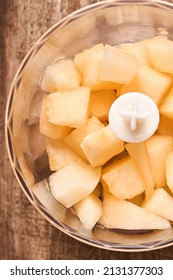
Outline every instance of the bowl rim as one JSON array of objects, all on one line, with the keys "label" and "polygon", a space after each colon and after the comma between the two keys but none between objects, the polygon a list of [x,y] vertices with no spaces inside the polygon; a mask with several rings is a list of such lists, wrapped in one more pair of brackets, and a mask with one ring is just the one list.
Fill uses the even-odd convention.
[{"label": "bowl rim", "polygon": [[137,5],[148,4],[152,5],[156,4],[168,7],[173,9],[173,2],[162,0],[148,0],[135,1],[127,0],[123,1],[119,0],[104,0],[104,1],[93,3],[79,9],[69,14],[51,26],[33,45],[29,50],[21,62],[15,75],[12,82],[7,99],[5,113],[5,137],[6,147],[11,166],[16,179],[22,190],[31,203],[44,218],[52,225],[58,229],[62,232],[75,239],[81,242],[94,247],[107,250],[121,252],[143,252],[156,250],[172,246],[173,244],[173,238],[160,244],[147,247],[132,245],[124,246],[109,246],[101,242],[99,244],[98,240],[91,239],[81,234],[79,236],[70,231],[65,228],[59,223],[58,224],[52,216],[47,212],[41,207],[35,203],[33,198],[26,184],[24,185],[16,169],[13,157],[11,152],[12,138],[12,126],[11,122],[12,118],[12,105],[14,102],[14,91],[15,83],[17,79],[20,75],[24,68],[27,63],[32,57],[33,52],[36,46],[39,48],[44,44],[44,40],[55,30],[58,28],[62,28],[75,19],[82,16],[85,13],[91,10],[97,9],[102,9],[105,7],[109,7],[118,5],[137,4]]}]

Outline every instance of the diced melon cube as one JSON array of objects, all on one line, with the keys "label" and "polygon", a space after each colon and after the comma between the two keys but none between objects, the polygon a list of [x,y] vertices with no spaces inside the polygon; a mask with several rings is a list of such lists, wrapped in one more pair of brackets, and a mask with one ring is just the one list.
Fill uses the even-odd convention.
[{"label": "diced melon cube", "polygon": [[123,83],[127,84],[131,82],[132,78],[133,79],[137,72],[138,66],[138,64],[135,58],[121,50],[121,49],[106,45],[104,51],[103,63],[102,64],[100,74],[100,80],[104,81],[108,81],[118,83]]},{"label": "diced melon cube", "polygon": [[102,214],[102,203],[100,199],[95,195],[94,194],[90,194],[83,199],[73,206],[75,211],[77,215],[81,221],[84,227],[91,230],[93,228],[100,218]]},{"label": "diced melon cube", "polygon": [[145,193],[144,192],[132,198],[127,200],[128,201],[136,205],[141,206],[142,206],[142,204],[145,198]]},{"label": "diced melon cube", "polygon": [[114,82],[110,81],[104,81],[101,79],[100,78],[100,73],[103,61],[104,52],[104,48],[103,44],[99,44],[85,51],[84,52],[83,70],[82,75],[83,79],[82,82],[84,86],[87,86],[91,88],[91,90],[114,89],[120,86],[120,85]]},{"label": "diced melon cube", "polygon": [[101,172],[101,168],[92,168],[91,166],[84,164],[74,164],[70,163],[72,164],[67,165],[54,173],[50,176],[49,177],[49,184],[51,193],[53,197],[67,208],[72,206],[84,198],[92,192],[98,183],[100,178]]},{"label": "diced melon cube", "polygon": [[165,136],[164,135],[172,136],[173,138],[173,120],[162,115],[160,115],[160,122],[158,128],[156,132],[157,132],[157,134]]},{"label": "diced melon cube", "polygon": [[48,138],[46,140],[46,148],[49,162],[50,170],[55,171],[56,171],[65,166],[72,163],[85,163],[76,153],[61,140],[56,140]]},{"label": "diced melon cube", "polygon": [[113,164],[112,164],[104,169],[103,170],[102,181],[104,181],[108,187],[110,192],[111,193],[115,196],[120,199],[128,199],[132,198],[136,196],[144,191],[144,183],[140,174],[133,163],[129,156],[125,158],[120,160],[118,160]]},{"label": "diced melon cube", "polygon": [[148,53],[145,43],[145,41],[139,41],[141,42],[131,43],[126,43],[121,45],[120,48],[126,52],[130,55],[131,55],[136,58],[136,59],[140,65],[145,65],[151,67],[151,62]]},{"label": "diced melon cube", "polygon": [[156,189],[149,200],[145,203],[143,207],[149,211],[150,211],[159,216],[168,220],[173,221],[173,199],[163,188],[160,188]]},{"label": "diced melon cube", "polygon": [[166,160],[166,181],[168,186],[172,193],[173,193],[173,151],[169,152],[171,153],[168,153]]},{"label": "diced melon cube", "polygon": [[148,152],[152,170],[154,177],[155,183],[155,187],[164,187],[166,184],[166,159],[169,153],[169,152],[173,150],[173,138],[170,136],[165,136],[155,135],[149,139],[145,142],[147,147]]},{"label": "diced melon cube", "polygon": [[110,108],[112,104],[115,100],[117,96],[114,90],[101,90],[99,91],[95,91],[91,92],[90,101],[90,114],[91,116],[95,116],[103,122],[108,120],[108,116]]},{"label": "diced melon cube", "polygon": [[170,222],[156,215],[151,212],[125,200],[121,200],[117,198],[112,195],[107,194],[104,199],[103,204],[103,213],[99,221],[100,224],[107,228],[123,229],[130,230],[140,230],[165,229],[170,227]]},{"label": "diced melon cube", "polygon": [[166,96],[161,104],[160,108],[159,109],[160,113],[165,116],[169,118],[173,119],[173,87],[172,87]]},{"label": "diced melon cube", "polygon": [[163,98],[168,91],[171,85],[172,81],[171,77],[166,76],[168,75],[162,74],[149,67],[142,65],[141,65],[138,70],[137,74],[136,75],[130,84],[126,85],[123,85],[122,89],[121,90],[121,94],[127,93],[130,92],[139,92],[147,95],[148,96],[158,105],[160,104]]},{"label": "diced melon cube", "polygon": [[125,147],[128,152],[128,153],[134,164],[138,170],[143,179],[145,191],[146,201],[150,197],[154,190],[154,177],[152,172],[151,165],[147,149],[146,144],[143,142],[139,143],[130,143],[125,145]]},{"label": "diced melon cube", "polygon": [[93,194],[98,197],[101,197],[102,193],[102,186],[101,182],[99,182],[96,187],[93,191],[92,194]]},{"label": "diced melon cube", "polygon": [[96,166],[101,166],[114,156],[120,153],[124,150],[124,142],[115,136],[115,135],[111,130],[109,125],[107,125],[107,126],[96,131],[91,133],[84,137],[83,141],[81,143],[81,147],[90,164],[95,167]]},{"label": "diced melon cube", "polygon": [[47,114],[47,107],[46,102],[47,98],[46,96],[43,100],[41,109],[40,118],[40,125],[39,123],[40,133],[42,134],[53,139],[60,139],[64,137],[70,133],[72,129],[72,128],[66,126],[62,126],[56,125],[52,123],[50,123]]},{"label": "diced melon cube", "polygon": [[79,53],[77,53],[74,58],[74,63],[81,74],[82,72],[83,74],[84,61],[84,57],[85,53],[83,52]]},{"label": "diced melon cube", "polygon": [[84,137],[90,133],[96,131],[105,126],[95,117],[89,118],[85,126],[81,128],[74,129],[68,136],[64,138],[64,142],[72,149],[81,157],[86,160],[88,160],[87,159],[80,145]]},{"label": "diced melon cube", "polygon": [[47,114],[50,122],[56,124],[63,126],[67,126],[77,128],[77,127],[81,127],[85,125],[88,119],[89,111],[90,89],[87,87],[79,87],[78,89],[70,90],[71,91],[53,93],[48,95],[47,100]]},{"label": "diced melon cube", "polygon": [[173,41],[167,40],[168,39],[164,36],[159,36],[145,41],[148,51],[153,68],[155,68],[157,71],[173,75],[173,65],[172,61],[173,53]]},{"label": "diced melon cube", "polygon": [[73,89],[74,89],[80,86],[81,82],[81,76],[74,63],[73,60],[69,59],[61,59],[54,63],[47,66],[47,67],[41,81],[41,88],[44,90],[49,92],[62,91]]}]

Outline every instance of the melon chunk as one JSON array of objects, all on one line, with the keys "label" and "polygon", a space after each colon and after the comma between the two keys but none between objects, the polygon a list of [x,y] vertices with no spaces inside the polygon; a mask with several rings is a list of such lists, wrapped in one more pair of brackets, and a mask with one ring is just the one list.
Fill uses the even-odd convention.
[{"label": "melon chunk", "polygon": [[64,138],[64,142],[81,157],[86,160],[88,160],[87,159],[80,145],[84,137],[90,133],[98,130],[99,129],[104,127],[104,125],[95,117],[89,118],[85,126],[81,128],[77,128],[72,131],[68,136]]},{"label": "melon chunk", "polygon": [[101,90],[99,91],[95,91],[91,92],[90,101],[90,115],[93,116],[97,117],[100,121],[105,122],[103,121],[108,121],[108,116],[110,108],[112,104],[115,100],[117,96],[114,90]]},{"label": "melon chunk", "polygon": [[40,117],[40,121],[39,125],[40,133],[44,135],[53,139],[60,139],[64,137],[70,133],[72,129],[72,128],[66,126],[62,126],[56,125],[52,123],[50,123],[47,114],[47,107],[46,102],[47,98],[46,96],[43,100],[41,110]]},{"label": "melon chunk", "polygon": [[[120,86],[120,85],[116,83],[117,82],[103,80],[100,76],[102,65],[103,64],[104,48],[105,48],[103,44],[99,44],[89,49],[84,51],[82,78],[83,76],[82,83],[83,85],[91,88],[92,91],[97,90],[110,89],[114,89]],[[82,61],[81,64],[82,66]]]},{"label": "melon chunk", "polygon": [[170,136],[165,136],[155,135],[149,139],[145,142],[147,147],[148,152],[152,170],[154,176],[155,186],[156,187],[164,187],[166,184],[166,159],[169,152],[173,150],[173,138]]},{"label": "melon chunk", "polygon": [[94,167],[103,165],[105,163],[114,156],[120,153],[124,150],[124,142],[115,136],[115,135],[111,130],[109,125],[107,125],[107,126],[96,131],[91,133],[84,137],[83,141],[81,143],[81,147],[90,164]]},{"label": "melon chunk", "polygon": [[74,58],[74,63],[77,68],[81,74],[82,72],[83,74],[84,61],[84,57],[85,53],[83,52],[79,53],[77,53]]},{"label": "melon chunk", "polygon": [[168,220],[173,221],[173,199],[163,188],[160,188],[156,189],[151,197],[151,198],[142,206],[149,211],[150,211],[159,216]]},{"label": "melon chunk", "polygon": [[173,151],[169,152],[171,153],[168,153],[166,160],[166,179],[167,185],[173,194]]},{"label": "melon chunk", "polygon": [[157,71],[173,75],[173,65],[172,61],[173,53],[173,41],[168,40],[165,36],[159,36],[145,41],[149,55],[153,68],[155,68]]},{"label": "melon chunk", "polygon": [[70,164],[63,167],[59,170],[55,172],[50,176],[49,177],[49,184],[51,193],[53,197],[67,208],[72,206],[84,198],[92,192],[98,183],[100,179],[101,172],[101,168],[92,168],[91,166],[84,164]]},{"label": "melon chunk", "polygon": [[165,229],[170,227],[170,222],[156,215],[151,212],[125,200],[121,200],[117,198],[112,195],[107,194],[104,199],[103,204],[103,213],[99,221],[100,224],[107,228],[123,229],[130,230],[144,230],[161,229]]},{"label": "melon chunk", "polygon": [[46,91],[50,92],[63,91],[67,90],[74,89],[80,86],[81,82],[81,76],[74,63],[73,60],[69,59],[61,59],[54,63],[47,66],[47,67],[41,81],[41,88]]},{"label": "melon chunk", "polygon": [[171,87],[170,91],[168,93],[161,104],[160,108],[159,109],[160,113],[165,116],[173,120],[173,87]]},{"label": "melon chunk", "polygon": [[158,128],[156,132],[157,132],[157,134],[161,135],[165,136],[163,135],[172,136],[173,138],[173,120],[162,115],[160,115],[160,122]]},{"label": "melon chunk", "polygon": [[56,171],[65,166],[72,163],[85,163],[76,153],[61,140],[56,140],[48,138],[46,138],[46,148],[49,162],[50,170],[55,171]]},{"label": "melon chunk", "polygon": [[93,228],[100,218],[102,214],[102,203],[100,199],[95,195],[94,194],[90,194],[81,200],[73,206],[74,209],[77,215],[85,228],[90,230]]},{"label": "melon chunk", "polygon": [[130,92],[139,92],[147,95],[148,96],[158,105],[160,104],[163,98],[168,91],[171,85],[172,81],[171,77],[168,76],[164,74],[162,74],[149,67],[142,65],[141,65],[136,75],[132,81],[132,82],[127,85],[123,85],[121,89],[121,94],[127,93]]},{"label": "melon chunk", "polygon": [[48,95],[47,100],[47,114],[50,122],[54,124],[57,124],[63,126],[67,126],[76,128],[81,127],[85,125],[88,119],[89,112],[88,111],[90,96],[90,89],[86,87],[78,87],[80,88],[76,89],[70,91],[53,93]]},{"label": "melon chunk", "polygon": [[132,79],[133,79],[137,72],[138,67],[138,63],[136,59],[130,55],[129,55],[121,50],[121,49],[117,48],[107,45],[105,45],[103,62],[102,65],[100,73],[100,80],[104,81],[108,81],[122,84],[126,84],[130,83]]},{"label": "melon chunk", "polygon": [[102,181],[104,181],[108,187],[110,192],[111,193],[115,196],[120,199],[128,199],[132,198],[136,196],[144,191],[144,184],[142,178],[139,173],[129,156],[125,158],[118,161],[103,169]]},{"label": "melon chunk", "polygon": [[130,43],[122,44],[120,47],[120,48],[130,55],[136,58],[136,59],[140,65],[145,65],[149,67],[151,67],[151,62],[149,57],[147,48],[144,40],[139,42],[134,43]]},{"label": "melon chunk", "polygon": [[146,145],[144,142],[140,142],[142,143],[134,143],[126,144],[125,147],[128,152],[128,153],[134,164],[138,170],[142,178],[144,183],[146,200],[150,197],[154,190],[154,177],[152,171],[148,153]]}]

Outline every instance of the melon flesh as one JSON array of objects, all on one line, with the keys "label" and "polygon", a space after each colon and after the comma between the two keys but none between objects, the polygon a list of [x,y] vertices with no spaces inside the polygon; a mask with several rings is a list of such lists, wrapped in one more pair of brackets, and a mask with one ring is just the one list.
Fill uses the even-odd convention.
[{"label": "melon flesh", "polygon": [[168,40],[165,36],[160,36],[153,38],[145,41],[145,42],[149,55],[153,68],[155,68],[157,71],[173,75],[173,65],[172,61],[173,53],[173,41]]},{"label": "melon flesh", "polygon": [[120,153],[124,150],[124,142],[115,136],[111,129],[109,125],[96,131],[91,133],[84,137],[83,141],[81,143],[81,147],[90,164],[94,167],[99,166],[101,166],[114,156]]},{"label": "melon flesh", "polygon": [[103,202],[103,213],[99,221],[100,224],[107,228],[123,229],[130,230],[143,230],[162,229],[166,229],[170,227],[170,222],[165,219],[160,217],[153,213],[134,204],[124,200],[121,200],[117,198],[112,195],[106,194],[106,195]]},{"label": "melon flesh", "polygon": [[98,91],[95,91],[91,92],[90,101],[90,115],[93,116],[97,117],[99,120],[103,122],[108,121],[108,116],[110,108],[112,104],[115,100],[117,96],[114,90],[102,90]]},{"label": "melon flesh", "polygon": [[145,203],[143,207],[149,211],[153,212],[155,214],[168,220],[173,221],[173,199],[163,188],[159,188],[155,190],[153,194],[147,202],[148,203]]},{"label": "melon flesh", "polygon": [[61,140],[56,140],[48,138],[46,138],[46,148],[49,162],[50,170],[55,171],[56,171],[65,166],[72,163],[85,163],[76,153]]},{"label": "melon flesh", "polygon": [[92,168],[91,166],[84,164],[70,164],[65,166],[59,170],[55,172],[50,176],[49,177],[49,184],[51,193],[53,197],[67,208],[72,206],[84,198],[88,195],[94,190],[98,183],[100,179],[101,172],[101,168]]},{"label": "melon flesh", "polygon": [[50,92],[63,91],[67,90],[74,89],[80,86],[81,82],[81,76],[74,63],[73,60],[69,59],[61,59],[56,62],[47,66],[47,67],[41,81],[41,88],[46,91]]},{"label": "melon flesh", "polygon": [[128,85],[124,85],[121,89],[121,94],[127,93],[130,92],[137,92],[142,93],[148,96],[158,105],[159,105],[171,86],[172,81],[171,77],[168,76],[160,73],[151,68],[144,65],[141,65],[139,68],[137,73],[133,80]]},{"label": "melon flesh", "polygon": [[142,143],[130,143],[125,145],[125,147],[134,164],[138,170],[143,180],[145,189],[145,195],[147,201],[149,197],[150,197],[154,190],[154,177],[153,175],[150,161],[146,145],[144,142],[140,142]]},{"label": "melon flesh", "polygon": [[47,100],[47,113],[49,120],[49,122],[63,126],[67,126],[76,128],[84,126],[88,120],[89,112],[90,89],[87,87],[79,87],[79,88],[72,90],[63,92],[59,92],[53,93],[48,95]]},{"label": "melon flesh", "polygon": [[103,169],[102,181],[104,181],[108,187],[109,191],[115,196],[120,199],[128,199],[132,198],[136,196],[144,191],[144,184],[142,178],[139,173],[129,156],[116,162]]},{"label": "melon flesh", "polygon": [[167,186],[168,186],[172,193],[173,195],[173,151],[169,152],[171,153],[168,153],[166,160],[166,178]]},{"label": "melon flesh", "polygon": [[81,128],[77,128],[72,131],[68,136],[64,138],[64,142],[83,159],[87,160],[87,159],[80,145],[84,137],[90,133],[98,130],[101,128],[105,127],[104,126],[96,117],[93,117],[89,119],[88,120],[86,124],[86,125]]},{"label": "melon flesh", "polygon": [[95,195],[93,193],[91,194],[90,194],[83,199],[81,200],[73,206],[74,209],[81,222],[85,228],[90,230],[93,228],[100,218],[102,214],[102,203],[100,199]]},{"label": "melon flesh", "polygon": [[62,126],[51,123],[49,121],[47,114],[47,107],[46,102],[47,98],[46,96],[43,100],[41,110],[40,117],[40,121],[39,125],[40,133],[44,135],[53,139],[60,139],[66,136],[71,132],[72,128],[66,126]]},{"label": "melon flesh", "polygon": [[173,87],[171,87],[170,91],[168,93],[161,104],[159,108],[160,113],[164,116],[169,118],[173,120]]},{"label": "melon flesh", "polygon": [[149,139],[145,142],[146,144],[149,157],[153,174],[154,176],[155,186],[156,188],[160,187],[164,187],[166,184],[166,159],[169,152],[173,150],[173,138],[170,136],[165,136],[155,135]]}]

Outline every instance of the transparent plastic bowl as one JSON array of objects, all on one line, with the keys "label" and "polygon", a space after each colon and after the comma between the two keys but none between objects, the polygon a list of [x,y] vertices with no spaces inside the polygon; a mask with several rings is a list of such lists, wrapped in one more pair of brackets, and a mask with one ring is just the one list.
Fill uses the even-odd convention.
[{"label": "transparent plastic bowl", "polygon": [[[144,232],[119,232],[96,226],[92,232],[84,229],[79,220],[72,211],[66,209],[55,200],[52,197],[47,187],[47,183],[44,179],[48,177],[50,173],[45,148],[44,137],[39,134],[39,115],[41,102],[44,95],[39,86],[39,81],[46,66],[53,61],[64,56],[73,57],[77,53],[98,43],[106,43],[112,45],[116,45],[127,42],[134,42],[153,37],[163,33],[167,33],[169,39],[173,40],[173,4],[166,1],[102,1],[79,10],[71,14],[56,24],[45,33],[36,43],[28,53],[22,63],[14,79],[7,102],[5,126],[6,128],[6,139],[9,156],[12,167],[16,177],[21,187],[28,198],[33,205],[48,221],[60,230],[74,238],[91,245],[101,248],[118,251],[144,251],[162,248],[173,245],[173,232],[172,228],[163,231],[159,230]],[[35,185],[38,181],[42,181],[42,183]]]}]

